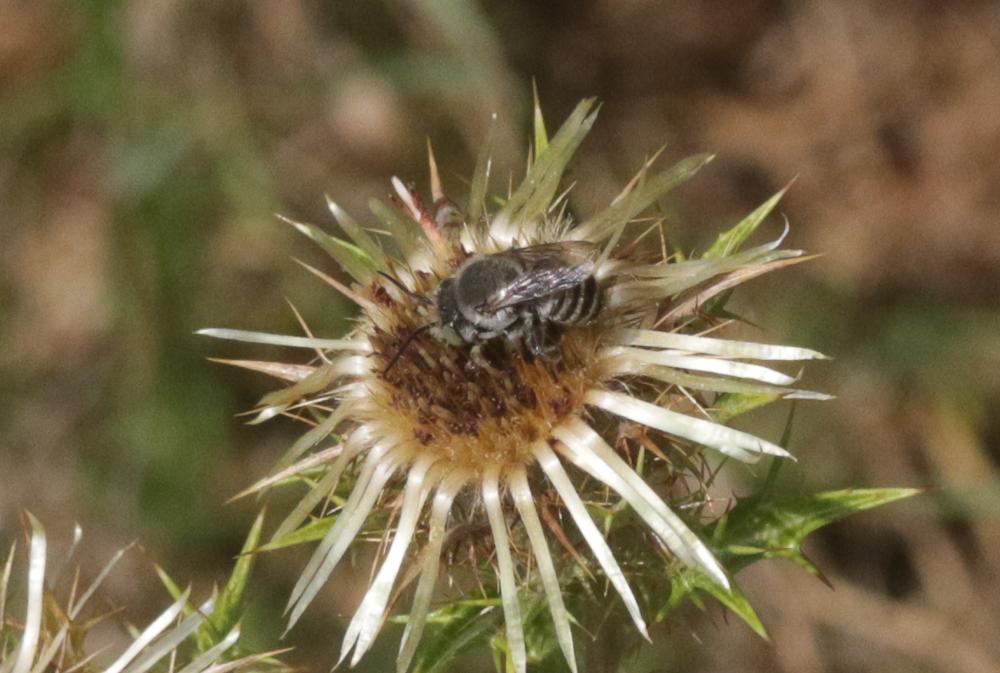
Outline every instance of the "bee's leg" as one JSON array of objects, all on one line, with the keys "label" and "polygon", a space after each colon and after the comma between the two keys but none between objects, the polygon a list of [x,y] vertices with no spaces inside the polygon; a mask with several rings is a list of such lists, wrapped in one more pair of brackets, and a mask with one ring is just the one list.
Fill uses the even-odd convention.
[{"label": "bee's leg", "polygon": [[529,352],[535,357],[542,357],[542,352],[541,343],[539,339],[539,327],[540,323],[533,320],[527,320],[524,326],[525,343]]},{"label": "bee's leg", "polygon": [[485,342],[478,342],[470,349],[470,361],[473,366],[488,371],[491,375],[498,376],[503,373],[493,366],[488,360],[483,352]]},{"label": "bee's leg", "polygon": [[531,343],[534,324],[534,316],[529,312],[524,312],[516,324],[508,332],[508,342],[511,353],[515,353],[519,355],[527,361],[531,362],[535,354]]},{"label": "bee's leg", "polygon": [[558,346],[560,334],[556,327],[547,321],[535,319],[526,326],[527,344],[529,349],[534,356],[547,361],[557,361],[560,356]]}]

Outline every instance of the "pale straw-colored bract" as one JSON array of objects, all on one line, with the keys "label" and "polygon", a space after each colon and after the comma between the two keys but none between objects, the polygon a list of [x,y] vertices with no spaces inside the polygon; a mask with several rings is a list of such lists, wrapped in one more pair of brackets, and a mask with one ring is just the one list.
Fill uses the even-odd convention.
[{"label": "pale straw-colored bract", "polygon": [[[107,651],[87,652],[81,649],[88,627],[101,620],[83,616],[84,609],[125,553],[125,549],[118,551],[85,589],[77,586],[75,577],[67,601],[63,602],[51,593],[47,580],[48,548],[46,530],[35,517],[27,513],[31,531],[28,555],[27,579],[24,585],[25,613],[19,629],[14,628],[17,618],[7,611],[16,547],[11,546],[0,579],[0,643],[14,647],[0,651],[0,673],[42,673],[46,671],[101,671],[105,673],[144,673],[166,661],[179,673],[224,673],[251,668],[277,654],[271,652],[233,659],[227,657],[241,635],[238,624],[220,637],[214,645],[185,659],[178,659],[179,649],[188,642],[187,652],[193,651],[190,642],[212,613],[215,606],[214,597],[193,609],[189,602],[190,589],[185,590],[145,628],[136,631],[132,641],[117,653]],[[75,538],[65,561],[70,560],[82,536],[78,527]],[[103,668],[95,665],[97,659],[110,660]]]},{"label": "pale straw-colored bract", "polygon": [[[578,537],[620,598],[637,629],[648,638],[645,617],[614,551],[589,512],[578,475],[589,475],[586,488],[609,489],[625,500],[676,560],[728,588],[728,574],[702,540],[647,481],[614,443],[623,420],[645,428],[663,441],[704,447],[736,460],[751,462],[763,456],[789,457],[776,443],[716,423],[691,393],[748,393],[818,399],[824,396],[790,388],[795,378],[760,362],[808,360],[823,357],[809,349],[736,341],[686,332],[702,305],[739,283],[802,258],[800,251],[779,249],[782,238],[747,249],[739,248],[779,200],[779,194],[750,215],[703,258],[683,260],[650,253],[639,239],[651,228],[638,220],[667,193],[711,160],[707,155],[691,157],[660,173],[648,162],[607,209],[575,223],[566,214],[566,194],[559,191],[566,164],[596,119],[593,101],[583,101],[550,140],[536,128],[534,153],[524,180],[489,210],[490,149],[484,150],[474,174],[464,215],[445,198],[431,154],[432,209],[424,206],[416,191],[393,178],[398,208],[372,202],[383,236],[364,228],[331,201],[330,210],[350,240],[338,240],[312,225],[289,222],[328,251],[352,279],[350,286],[310,268],[360,307],[357,324],[342,340],[264,335],[228,330],[203,330],[206,335],[316,350],[311,364],[234,361],[293,383],[263,399],[257,421],[283,414],[312,415],[316,423],[269,475],[244,493],[260,492],[299,474],[310,474],[311,489],[271,539],[277,541],[299,529],[350,473],[352,486],[293,589],[289,604],[289,628],[300,619],[375,511],[392,511],[393,531],[386,530],[380,565],[348,626],[338,657],[354,665],[370,647],[386,617],[406,559],[416,559],[416,586],[397,661],[401,673],[410,667],[435,595],[451,513],[460,499],[489,526],[504,618],[508,656],[516,672],[526,671],[525,616],[517,593],[530,556],[565,660],[576,671],[572,622],[561,588],[559,560],[536,505],[543,491],[576,526]],[[435,298],[439,284],[470,256],[559,241],[587,241],[597,248],[595,275],[603,292],[603,307],[594,323],[565,329],[558,358],[540,360],[508,347],[490,367],[472,360],[469,347],[437,326],[415,335],[415,331],[438,320]],[[436,215],[450,207],[448,222]]]}]

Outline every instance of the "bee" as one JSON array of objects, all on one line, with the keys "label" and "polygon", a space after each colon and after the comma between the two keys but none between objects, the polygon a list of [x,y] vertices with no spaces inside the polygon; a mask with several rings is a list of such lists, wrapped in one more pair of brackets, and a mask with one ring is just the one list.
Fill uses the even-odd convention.
[{"label": "bee", "polygon": [[465,261],[452,276],[442,281],[437,294],[437,305],[441,324],[452,329],[465,343],[473,344],[476,351],[485,342],[502,338],[516,348],[525,348],[534,356],[544,359],[555,358],[564,327],[587,324],[596,317],[602,305],[601,289],[595,277],[595,246],[584,242],[562,242],[516,248],[492,254],[476,255]]}]

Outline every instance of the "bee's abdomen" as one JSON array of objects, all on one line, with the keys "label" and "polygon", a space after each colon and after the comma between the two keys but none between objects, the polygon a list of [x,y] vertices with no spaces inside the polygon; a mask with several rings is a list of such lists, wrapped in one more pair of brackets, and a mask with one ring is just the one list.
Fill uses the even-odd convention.
[{"label": "bee's abdomen", "polygon": [[601,306],[601,293],[597,281],[593,276],[589,276],[583,282],[564,291],[553,297],[541,307],[542,317],[559,324],[572,325],[586,323],[595,317]]}]

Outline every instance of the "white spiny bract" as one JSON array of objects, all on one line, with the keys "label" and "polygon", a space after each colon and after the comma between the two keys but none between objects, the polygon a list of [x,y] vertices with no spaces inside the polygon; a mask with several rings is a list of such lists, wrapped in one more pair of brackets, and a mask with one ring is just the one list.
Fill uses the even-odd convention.
[{"label": "white spiny bract", "polygon": [[[236,626],[203,652],[195,652],[189,657],[179,654],[179,649],[187,643],[186,653],[193,649],[191,642],[211,615],[215,604],[214,598],[193,609],[189,602],[190,589],[181,592],[177,599],[142,630],[137,630],[131,643],[119,652],[88,653],[83,648],[87,630],[102,619],[85,615],[84,609],[124,554],[124,549],[115,554],[93,581],[86,587],[77,586],[78,576],[74,577],[65,602],[54,594],[47,577],[48,554],[46,533],[40,522],[28,513],[31,531],[28,558],[27,578],[22,589],[25,599],[24,618],[16,629],[17,619],[8,608],[16,548],[12,545],[0,576],[0,659],[0,673],[43,673],[47,671],[74,671],[112,673],[145,673],[166,660],[177,673],[223,673],[250,668],[276,653],[253,655],[236,660],[226,658],[239,638],[240,628]],[[70,560],[82,535],[79,527],[66,561]],[[94,665],[97,657],[112,660],[104,669]]]},{"label": "white spiny bract", "polygon": [[[448,224],[425,207],[415,191],[393,178],[398,209],[371,204],[386,238],[362,227],[332,201],[329,208],[351,242],[335,239],[310,224],[290,223],[322,246],[354,280],[349,287],[311,268],[360,307],[357,325],[341,340],[275,336],[225,330],[203,330],[212,336],[315,349],[318,356],[308,365],[241,361],[235,363],[283,378],[293,385],[263,398],[259,420],[285,413],[311,413],[317,424],[294,445],[272,474],[245,492],[258,492],[302,473],[312,476],[311,489],[271,539],[277,542],[296,530],[335,493],[345,474],[351,477],[345,500],[294,587],[289,604],[289,629],[317,595],[374,512],[391,512],[390,529],[373,532],[385,540],[379,568],[348,626],[339,657],[355,665],[372,644],[387,615],[392,594],[408,557],[415,564],[416,586],[397,661],[400,673],[409,668],[428,617],[443,561],[442,548],[458,503],[465,518],[488,523],[505,624],[508,655],[517,673],[526,671],[525,621],[517,590],[529,566],[537,573],[559,645],[571,669],[576,671],[571,621],[561,587],[562,566],[580,556],[550,549],[552,523],[537,510],[543,493],[574,526],[641,633],[648,638],[646,623],[626,574],[585,504],[609,489],[625,500],[674,559],[729,588],[727,573],[709,549],[637,470],[632,456],[622,446],[620,428],[638,426],[674,451],[701,446],[742,462],[790,455],[777,444],[716,423],[697,400],[706,393],[748,393],[818,399],[820,395],[787,388],[794,378],[764,365],[746,362],[806,360],[822,357],[808,349],[727,340],[681,332],[699,321],[699,306],[743,281],[792,262],[801,252],[779,249],[781,239],[740,252],[740,245],[777,203],[777,195],[745,219],[711,255],[685,261],[650,252],[640,239],[651,228],[637,219],[712,157],[691,157],[660,173],[647,164],[606,210],[574,223],[565,213],[566,195],[558,193],[565,166],[595,120],[592,100],[582,102],[550,141],[537,127],[535,153],[523,182],[502,199],[488,198],[489,149],[480,156],[464,216],[455,209]],[[435,299],[438,286],[469,256],[559,241],[588,241],[599,248],[595,275],[603,289],[604,306],[592,324],[567,328],[559,341],[559,357],[542,360],[508,347],[488,367],[470,357],[470,346],[433,329],[413,333],[438,319]],[[431,154],[431,190],[437,209],[448,207]]]}]

